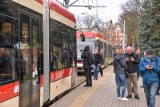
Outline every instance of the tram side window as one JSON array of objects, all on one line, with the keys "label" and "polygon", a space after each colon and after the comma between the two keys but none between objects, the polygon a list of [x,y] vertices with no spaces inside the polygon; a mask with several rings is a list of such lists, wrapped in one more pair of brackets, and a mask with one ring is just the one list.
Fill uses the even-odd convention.
[{"label": "tram side window", "polygon": [[64,68],[62,61],[62,51],[63,47],[62,38],[62,34],[58,32],[55,31],[54,33],[53,31],[50,37],[50,49],[51,47],[50,52],[50,59],[51,57],[50,61],[51,63],[50,62],[51,70],[52,71],[54,71],[59,70]]},{"label": "tram side window", "polygon": [[13,26],[14,20],[10,18],[4,16],[0,16],[0,43],[0,84],[1,84],[11,81],[15,79],[14,68],[14,57],[13,40]]},{"label": "tram side window", "polygon": [[64,35],[63,38],[63,51],[62,60],[64,67],[65,68],[70,66],[70,55],[69,44],[69,40],[67,35]]}]

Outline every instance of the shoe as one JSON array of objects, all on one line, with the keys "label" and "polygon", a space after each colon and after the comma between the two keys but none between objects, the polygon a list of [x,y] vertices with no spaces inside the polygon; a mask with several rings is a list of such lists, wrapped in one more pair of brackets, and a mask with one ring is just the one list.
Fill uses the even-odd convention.
[{"label": "shoe", "polygon": [[84,87],[88,87],[90,85],[84,85]]},{"label": "shoe", "polygon": [[97,80],[95,78],[92,80]]},{"label": "shoe", "polygon": [[98,78],[95,79],[98,80]]},{"label": "shoe", "polygon": [[125,98],[132,98],[132,95],[129,95]]},{"label": "shoe", "polygon": [[128,99],[124,97],[120,99],[123,101],[128,101]]},{"label": "shoe", "polygon": [[121,97],[116,98],[119,100],[121,100]]},{"label": "shoe", "polygon": [[141,98],[137,95],[135,95],[135,99],[139,99]]},{"label": "shoe", "polygon": [[90,84],[89,87],[92,87],[92,84]]}]

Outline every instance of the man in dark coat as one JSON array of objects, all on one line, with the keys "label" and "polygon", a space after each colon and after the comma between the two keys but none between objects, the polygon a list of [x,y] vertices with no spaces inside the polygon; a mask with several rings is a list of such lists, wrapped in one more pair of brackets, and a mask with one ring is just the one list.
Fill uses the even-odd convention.
[{"label": "man in dark coat", "polygon": [[92,54],[90,50],[90,47],[89,46],[85,46],[84,48],[84,52],[82,53],[81,57],[83,60],[83,66],[86,78],[86,83],[85,87],[92,86],[91,70],[92,66],[92,65],[88,63],[89,55],[91,55]]},{"label": "man in dark coat", "polygon": [[133,91],[136,99],[140,99],[138,95],[138,89],[137,74],[137,65],[135,65],[139,63],[139,61],[136,57],[136,56],[133,51],[132,47],[128,46],[126,50],[126,54],[125,55],[126,59],[126,63],[128,67],[129,78],[127,80],[127,86],[128,94],[127,98],[132,98],[132,83],[133,85]]}]

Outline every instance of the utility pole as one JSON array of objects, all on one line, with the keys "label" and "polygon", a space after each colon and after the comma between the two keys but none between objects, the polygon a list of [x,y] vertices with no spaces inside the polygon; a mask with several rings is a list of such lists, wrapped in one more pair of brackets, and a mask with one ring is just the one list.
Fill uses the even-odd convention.
[{"label": "utility pole", "polygon": [[123,48],[125,54],[125,18],[124,20],[124,24],[123,37]]}]

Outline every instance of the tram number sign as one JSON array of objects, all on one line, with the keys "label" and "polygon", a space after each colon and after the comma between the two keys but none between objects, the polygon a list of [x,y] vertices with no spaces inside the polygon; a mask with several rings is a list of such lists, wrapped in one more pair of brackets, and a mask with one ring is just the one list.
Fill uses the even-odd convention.
[{"label": "tram number sign", "polygon": [[15,86],[14,89],[14,93],[18,93],[19,91],[19,86]]}]

